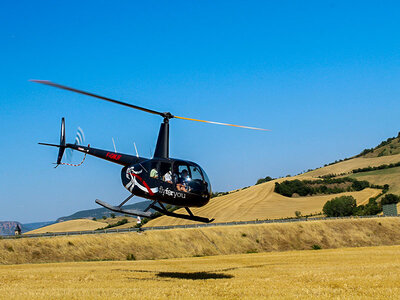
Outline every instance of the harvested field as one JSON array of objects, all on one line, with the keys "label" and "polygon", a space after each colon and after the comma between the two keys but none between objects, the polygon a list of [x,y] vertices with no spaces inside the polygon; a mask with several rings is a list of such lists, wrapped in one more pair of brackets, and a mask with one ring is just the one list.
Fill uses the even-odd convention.
[{"label": "harvested field", "polygon": [[130,261],[42,264],[0,266],[0,294],[3,299],[175,299],[357,299],[398,299],[400,292],[400,246],[322,250],[294,251],[274,253],[261,253],[148,261]]}]

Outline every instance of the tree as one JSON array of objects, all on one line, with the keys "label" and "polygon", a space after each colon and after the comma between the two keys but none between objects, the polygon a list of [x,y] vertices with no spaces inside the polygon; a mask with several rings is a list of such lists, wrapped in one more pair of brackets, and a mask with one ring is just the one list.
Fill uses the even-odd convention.
[{"label": "tree", "polygon": [[104,220],[107,219],[107,218],[104,214],[102,217]]},{"label": "tree", "polygon": [[382,198],[381,203],[381,205],[392,204],[396,204],[400,201],[400,197],[394,194],[387,194]]},{"label": "tree", "polygon": [[113,213],[110,214],[111,218],[113,218],[113,219],[117,216]]},{"label": "tree", "polygon": [[329,217],[337,217],[348,216],[353,215],[356,211],[356,200],[351,196],[340,196],[342,197],[337,197],[332,199],[332,200],[327,201],[324,206],[323,209],[324,214]]},{"label": "tree", "polygon": [[273,178],[269,176],[264,177],[266,178],[261,178],[257,180],[256,185],[259,184],[273,180]]}]

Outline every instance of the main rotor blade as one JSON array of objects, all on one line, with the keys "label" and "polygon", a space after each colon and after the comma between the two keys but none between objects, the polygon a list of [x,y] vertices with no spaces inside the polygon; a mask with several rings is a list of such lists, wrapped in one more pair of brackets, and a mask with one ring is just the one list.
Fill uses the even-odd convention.
[{"label": "main rotor blade", "polygon": [[164,113],[148,109],[138,106],[127,103],[98,95],[88,92],[69,87],[65,86],[46,80],[29,80],[29,81],[43,84],[51,86],[70,91],[78,93],[97,98],[103,100],[111,102],[117,104],[125,106],[143,111],[154,114],[163,116],[164,118],[165,114]]},{"label": "main rotor blade", "polygon": [[266,129],[265,129],[253,127],[238,125],[231,124],[218,122],[209,121],[197,119],[181,117],[175,115],[174,118],[176,118],[186,120],[201,122],[213,124],[229,126],[244,128],[248,129],[259,130],[266,131],[270,131],[272,130]]}]

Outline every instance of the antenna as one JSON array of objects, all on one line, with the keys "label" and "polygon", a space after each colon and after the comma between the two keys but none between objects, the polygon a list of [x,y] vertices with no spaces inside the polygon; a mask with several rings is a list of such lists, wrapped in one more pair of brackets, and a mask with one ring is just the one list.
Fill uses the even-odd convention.
[{"label": "antenna", "polygon": [[114,148],[115,153],[117,153],[116,147],[115,144],[114,138],[112,138],[112,140]]},{"label": "antenna", "polygon": [[136,153],[137,158],[139,158],[139,156],[135,142],[134,141],[134,145]]}]

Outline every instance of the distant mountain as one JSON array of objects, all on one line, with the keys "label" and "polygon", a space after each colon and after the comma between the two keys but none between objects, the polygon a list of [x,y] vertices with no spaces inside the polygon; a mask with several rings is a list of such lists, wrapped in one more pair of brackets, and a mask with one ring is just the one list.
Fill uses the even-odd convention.
[{"label": "distant mountain", "polygon": [[[109,210],[105,208],[97,208],[99,209],[95,209],[85,210],[79,211],[69,216],[66,216],[58,218],[56,222],[61,222],[69,220],[79,219],[86,218],[90,219],[95,218],[99,219],[103,217],[104,216],[108,217],[113,213],[117,216],[122,216],[125,214],[116,213]],[[129,209],[144,210],[149,204],[150,206],[151,201],[146,200],[146,201],[139,202],[131,205],[125,205],[124,207],[125,209]]]},{"label": "distant mountain", "polygon": [[17,227],[18,224],[22,229],[23,227],[24,226],[20,223],[15,221],[0,221],[0,235],[14,235],[16,227]]}]

